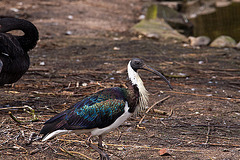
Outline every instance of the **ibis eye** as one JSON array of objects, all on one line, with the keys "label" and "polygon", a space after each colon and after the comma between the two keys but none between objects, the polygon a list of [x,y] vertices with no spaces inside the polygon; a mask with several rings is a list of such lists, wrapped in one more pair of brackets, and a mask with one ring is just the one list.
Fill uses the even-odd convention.
[{"label": "ibis eye", "polygon": [[136,61],[136,65],[140,65],[140,62],[138,61]]}]

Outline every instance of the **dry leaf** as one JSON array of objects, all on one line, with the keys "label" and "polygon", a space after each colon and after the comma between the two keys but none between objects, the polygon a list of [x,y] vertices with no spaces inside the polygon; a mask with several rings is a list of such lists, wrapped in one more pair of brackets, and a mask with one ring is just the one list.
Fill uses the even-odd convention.
[{"label": "dry leaf", "polygon": [[160,156],[170,156],[169,150],[166,148],[162,148],[164,149],[160,149],[159,152]]}]

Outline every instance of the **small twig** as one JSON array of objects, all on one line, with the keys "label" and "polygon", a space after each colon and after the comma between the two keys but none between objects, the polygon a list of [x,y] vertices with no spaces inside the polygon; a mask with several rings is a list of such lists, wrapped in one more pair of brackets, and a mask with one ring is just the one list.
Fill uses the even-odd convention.
[{"label": "small twig", "polygon": [[147,113],[144,115],[143,116],[139,122],[138,126],[139,128],[139,126],[142,122],[146,116],[146,115],[152,108],[159,103],[160,103],[168,99],[169,98],[171,97],[169,96],[166,97],[156,102],[150,107],[148,109],[145,113]]},{"label": "small twig", "polygon": [[171,97],[169,96],[166,97],[156,102],[149,108],[148,109],[146,112],[147,113],[156,105],[159,103],[160,103],[168,99],[169,98]]},{"label": "small twig", "polygon": [[[99,153],[105,153],[102,151],[107,149],[97,146],[97,143],[90,142],[90,138],[92,137],[89,137],[88,140],[84,141],[86,140],[81,141],[77,140],[73,140],[59,139],[57,140],[71,143],[74,142],[81,143],[85,143],[85,144]],[[115,154],[117,153],[114,153],[108,150],[108,152],[117,157],[120,159],[122,159]],[[76,153],[76,152],[72,151],[67,151],[71,153]],[[79,153],[77,152],[78,153],[76,154],[81,154]],[[108,145],[107,143],[106,145]]]},{"label": "small twig", "polygon": [[224,125],[211,125],[197,124],[191,124],[185,123],[185,125],[180,125],[172,126],[172,128],[177,127],[177,128],[182,127],[209,127],[207,126],[213,127],[215,127],[224,128],[222,129],[227,128],[234,128],[239,129],[240,127],[240,125],[234,125],[230,126]]},{"label": "small twig", "polygon": [[68,151],[69,153],[78,154],[85,158],[90,159],[88,160],[92,160],[93,159],[81,153],[74,151]]},{"label": "small twig", "polygon": [[4,123],[5,123],[6,119],[4,119],[0,125],[0,129]]},{"label": "small twig", "polygon": [[68,157],[70,156],[67,154],[64,153],[66,152],[62,153],[55,153],[56,155]]},{"label": "small twig", "polygon": [[17,149],[14,147],[8,147],[4,148],[0,148],[0,151],[5,150],[12,149],[13,150]]},{"label": "small twig", "polygon": [[24,128],[27,129],[34,130],[38,132],[41,131],[39,129],[27,127],[28,126],[19,125],[19,126]]},{"label": "small twig", "polygon": [[14,144],[15,146],[24,150],[25,150],[26,153],[28,153],[28,150],[25,148],[17,144]]},{"label": "small twig", "polygon": [[30,135],[26,144],[28,145],[31,144],[31,143],[33,139],[33,135],[37,134],[34,132],[33,131]]},{"label": "small twig", "polygon": [[209,146],[221,146],[234,147],[240,147],[240,145],[230,144],[224,144],[212,143],[208,143]]},{"label": "small twig", "polygon": [[168,118],[170,118],[173,114],[173,109],[171,109],[170,114],[169,113]]},{"label": "small twig", "polygon": [[207,145],[209,141],[210,128],[210,122],[208,122],[208,131],[206,136],[206,140],[205,144]]},{"label": "small twig", "polygon": [[20,107],[10,107],[0,108],[0,111],[3,110],[18,109],[22,109],[27,108],[26,106],[22,106]]},{"label": "small twig", "polygon": [[61,113],[58,111],[56,111],[50,108],[47,107],[49,106],[44,106],[43,109],[49,110],[50,112],[57,113]]},{"label": "small twig", "polygon": [[157,109],[153,109],[153,112],[156,113],[160,114],[161,115],[167,115],[167,112]]},{"label": "small twig", "polygon": [[165,75],[166,77],[175,78],[185,78],[190,76],[188,75],[180,75],[174,74],[176,75]]},{"label": "small twig", "polygon": [[77,157],[75,156],[71,153],[65,149],[61,147],[59,147],[61,151],[66,153],[73,157]]},{"label": "small twig", "polygon": [[[238,137],[227,137],[219,136],[209,135],[207,136],[221,139],[234,140],[232,139],[240,140],[240,138]],[[207,135],[199,132],[196,132],[192,131],[191,135],[201,135],[205,136]],[[189,128],[187,129],[173,129],[175,130],[183,132],[189,132]],[[171,129],[178,127],[194,127],[192,126],[180,125],[182,126],[171,126]],[[204,126],[202,125],[194,125],[197,126]],[[207,125],[204,125],[205,128]],[[213,126],[215,125],[211,125],[209,126]]]},{"label": "small twig", "polygon": [[118,132],[118,136],[117,141],[119,141],[122,135],[120,129],[118,128],[116,128]]},{"label": "small twig", "polygon": [[212,160],[214,159],[209,156],[208,157]]},{"label": "small twig", "polygon": [[[32,120],[28,121],[25,121],[26,122],[34,122],[38,121],[38,118],[36,114],[35,115],[35,110],[29,106],[28,106],[24,105],[26,106],[21,107],[24,108],[24,111],[31,115],[32,115],[33,119],[32,117]],[[18,120],[12,113],[13,112],[9,111],[9,114],[12,119],[19,124],[23,123],[24,121],[23,121]],[[27,111],[26,109],[27,108],[31,111]]]},{"label": "small twig", "polygon": [[8,111],[10,112],[8,113],[13,120],[19,124],[23,123],[21,122],[23,121],[19,121],[12,113],[13,112]]},{"label": "small twig", "polygon": [[30,106],[26,106],[26,108],[27,108],[31,111],[27,111],[25,108],[24,111],[30,114],[30,116],[31,114],[33,118],[32,118],[31,122],[35,122],[38,121],[38,118],[36,114],[35,115],[35,110],[31,107]]},{"label": "small twig", "polygon": [[159,121],[165,126],[166,128],[166,125],[163,121]]},{"label": "small twig", "polygon": [[49,143],[46,143],[50,149],[51,149],[55,152],[53,153],[57,153],[57,149],[56,151]]},{"label": "small twig", "polygon": [[32,155],[40,151],[42,151],[38,148],[35,149],[29,152],[31,153],[28,154]]}]

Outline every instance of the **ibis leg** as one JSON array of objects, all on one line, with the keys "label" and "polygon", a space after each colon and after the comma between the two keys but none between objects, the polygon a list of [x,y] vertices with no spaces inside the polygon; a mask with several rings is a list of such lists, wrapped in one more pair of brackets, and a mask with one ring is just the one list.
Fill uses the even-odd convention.
[{"label": "ibis leg", "polygon": [[103,160],[110,160],[109,155],[108,157],[107,153],[103,152],[102,148],[103,148],[102,143],[102,135],[99,135],[101,136],[97,136],[99,137],[98,142],[98,147],[102,152],[101,154],[100,152],[100,159]]},{"label": "ibis leg", "polygon": [[99,136],[99,140],[98,147],[94,145],[90,142],[90,137],[88,138],[87,145],[97,151],[100,155],[100,159],[103,160],[110,160],[109,156],[104,152],[103,153],[102,146],[102,136]]},{"label": "ibis leg", "polygon": [[100,159],[103,160],[110,160],[109,156],[104,152],[102,150],[103,146],[102,145],[102,135],[100,135],[99,138],[98,147],[102,152],[103,154],[100,153]]}]

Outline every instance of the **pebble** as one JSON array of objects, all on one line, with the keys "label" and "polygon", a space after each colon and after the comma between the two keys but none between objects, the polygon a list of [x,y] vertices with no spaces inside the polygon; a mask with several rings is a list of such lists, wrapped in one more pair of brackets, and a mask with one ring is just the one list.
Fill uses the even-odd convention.
[{"label": "pebble", "polygon": [[83,84],[82,82],[82,86],[86,87],[87,85],[88,84],[84,82]]},{"label": "pebble", "polygon": [[19,9],[15,8],[10,8],[11,11],[15,12],[19,12]]},{"label": "pebble", "polygon": [[72,31],[66,31],[66,33],[64,34],[68,35],[72,35]]},{"label": "pebble", "polygon": [[204,62],[203,61],[199,61],[198,64],[203,64]]},{"label": "pebble", "polygon": [[118,47],[114,47],[113,50],[120,50],[120,48]]},{"label": "pebble", "polygon": [[145,19],[145,15],[141,15],[137,18],[140,20],[141,20]]},{"label": "pebble", "polygon": [[72,15],[68,15],[68,19],[72,20],[73,18],[73,16]]},{"label": "pebble", "polygon": [[40,62],[40,66],[45,66],[45,62]]}]

